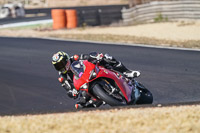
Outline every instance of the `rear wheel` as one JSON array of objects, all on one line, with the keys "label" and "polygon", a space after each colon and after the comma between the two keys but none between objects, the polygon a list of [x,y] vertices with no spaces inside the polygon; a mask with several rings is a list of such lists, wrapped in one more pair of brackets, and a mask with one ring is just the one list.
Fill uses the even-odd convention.
[{"label": "rear wheel", "polygon": [[104,89],[104,86],[97,84],[95,84],[92,88],[93,94],[98,98],[104,101],[111,106],[117,106],[126,105],[126,101],[122,97],[121,95],[121,99],[119,98],[115,98],[120,96],[119,95],[118,93],[118,96],[115,97],[111,95],[109,95],[108,91]]},{"label": "rear wheel", "polygon": [[153,102],[153,96],[151,92],[147,89],[141,89],[140,92],[141,92],[141,96],[140,97],[136,103],[137,104],[152,104]]}]

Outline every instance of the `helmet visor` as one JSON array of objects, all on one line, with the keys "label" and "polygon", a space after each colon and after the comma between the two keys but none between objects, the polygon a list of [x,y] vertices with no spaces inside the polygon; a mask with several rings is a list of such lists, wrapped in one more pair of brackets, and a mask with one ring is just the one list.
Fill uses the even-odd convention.
[{"label": "helmet visor", "polygon": [[59,62],[55,64],[54,65],[54,66],[57,71],[62,71],[60,70],[65,69],[65,63],[62,61]]}]

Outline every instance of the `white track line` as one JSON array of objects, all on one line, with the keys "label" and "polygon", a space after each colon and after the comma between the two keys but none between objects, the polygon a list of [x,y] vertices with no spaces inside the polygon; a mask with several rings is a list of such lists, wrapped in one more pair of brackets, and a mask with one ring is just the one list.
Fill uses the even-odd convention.
[{"label": "white track line", "polygon": [[54,21],[51,19],[47,19],[49,20],[41,20],[35,21],[25,22],[21,22],[9,24],[6,24],[0,25],[0,29],[5,28],[17,27],[22,26],[26,26],[30,25],[41,24],[51,23]]},{"label": "white track line", "polygon": [[199,51],[200,53],[200,49],[185,48],[173,47],[168,47],[151,45],[145,44],[147,45],[143,44],[136,44],[120,43],[104,42],[97,41],[81,40],[65,39],[58,38],[48,37],[41,37],[43,38],[39,37],[35,37],[33,38],[46,39],[50,40],[65,41],[79,42],[82,43],[80,42],[89,43],[103,44],[114,45],[118,45],[133,46],[142,47],[151,48],[166,49],[177,50],[192,51]]}]

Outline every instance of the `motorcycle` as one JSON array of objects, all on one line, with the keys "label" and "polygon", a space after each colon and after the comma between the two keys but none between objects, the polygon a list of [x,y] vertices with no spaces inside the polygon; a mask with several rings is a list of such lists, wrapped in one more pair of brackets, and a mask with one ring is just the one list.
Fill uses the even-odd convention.
[{"label": "motorcycle", "polygon": [[111,69],[106,69],[105,67],[101,66],[97,63],[96,64],[96,65],[91,63],[86,60],[82,61],[83,62],[77,61],[73,62],[71,65],[72,70],[74,73],[73,81],[75,89],[78,91],[85,91],[90,97],[94,99],[95,103],[91,100],[84,106],[87,107],[91,107],[91,105],[94,107],[98,107],[103,104],[107,104],[111,106],[136,105],[134,104],[152,104],[153,100],[153,96],[151,92],[147,89],[140,83],[135,80],[135,78],[129,79],[127,78],[121,73]]}]

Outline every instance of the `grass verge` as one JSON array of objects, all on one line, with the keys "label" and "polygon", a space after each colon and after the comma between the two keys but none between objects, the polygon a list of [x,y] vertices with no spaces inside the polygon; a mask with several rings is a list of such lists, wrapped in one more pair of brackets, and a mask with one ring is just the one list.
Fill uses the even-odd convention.
[{"label": "grass verge", "polygon": [[178,41],[170,40],[160,39],[145,37],[140,37],[125,35],[121,35],[103,34],[58,34],[54,33],[56,34],[50,34],[49,37],[62,38],[66,39],[83,40],[88,40],[104,42],[122,43],[126,43],[131,44],[135,43],[139,44],[152,45],[162,46],[173,47],[190,48],[194,48],[199,49],[200,47],[200,40],[196,40]]},{"label": "grass verge", "polygon": [[22,26],[19,26],[10,28],[6,28],[4,29],[16,31],[21,30],[29,30],[27,29],[35,30],[39,30],[44,29],[42,30],[49,29],[52,27],[52,23],[47,23],[43,24],[34,24]]},{"label": "grass verge", "polygon": [[192,105],[190,106],[167,107],[145,108],[119,109],[102,111],[90,111],[86,112],[80,111],[77,113],[67,113],[51,114],[37,115],[15,116],[8,116],[0,117],[0,132],[3,133],[73,133],[134,133],[188,133],[200,133],[200,105]]}]

